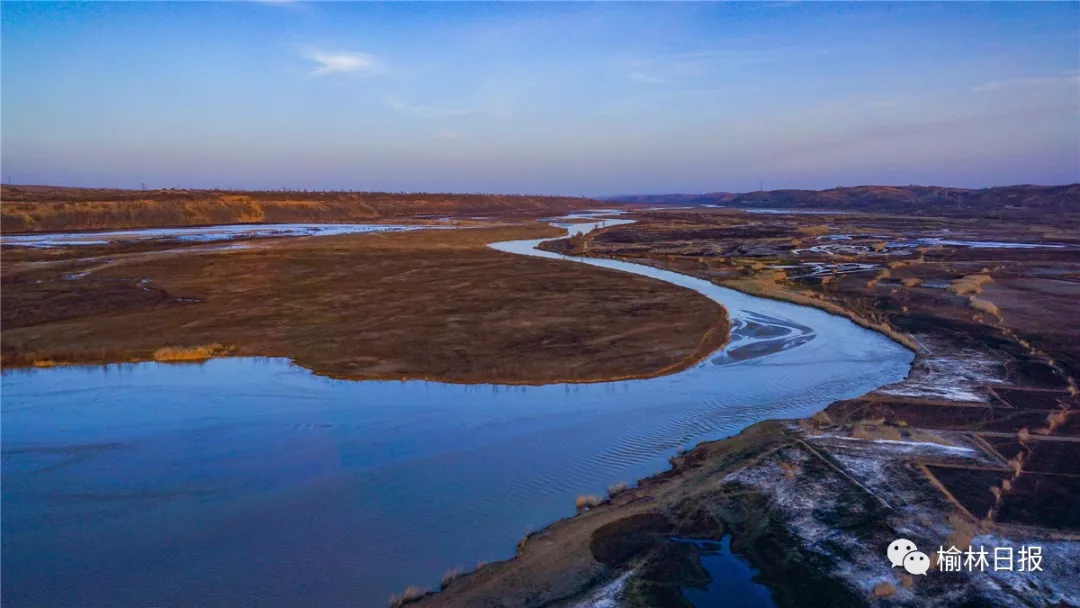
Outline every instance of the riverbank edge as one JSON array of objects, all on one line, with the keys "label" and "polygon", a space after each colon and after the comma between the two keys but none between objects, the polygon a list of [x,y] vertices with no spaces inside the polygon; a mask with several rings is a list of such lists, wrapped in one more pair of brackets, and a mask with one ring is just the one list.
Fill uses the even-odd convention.
[{"label": "riverbank edge", "polygon": [[[490,563],[480,562],[475,571],[447,573],[440,590],[434,591],[411,587],[401,595],[391,597],[389,605],[393,608],[407,605],[426,606],[469,606],[473,603],[454,603],[454,596],[474,585],[469,577],[484,576],[483,585],[502,576],[498,571],[521,560],[532,544],[543,538],[550,545],[552,536],[569,535],[566,530],[577,526],[590,527],[590,519],[606,512],[605,520],[614,521],[656,509],[653,492],[682,475],[689,468],[700,468],[718,452],[725,453],[730,464],[708,470],[706,476],[718,479],[737,472],[786,446],[800,441],[786,429],[811,418],[796,419],[767,419],[749,426],[737,434],[723,439],[702,442],[670,459],[671,467],[641,479],[634,486],[610,495],[595,506],[554,522],[534,533],[528,533],[518,542],[516,555],[506,560]],[[819,586],[834,605],[864,605],[863,599],[850,594],[839,582],[827,577],[815,577],[808,572],[792,581],[790,574],[779,578],[771,572],[770,562],[759,557],[753,548],[758,542],[762,526],[752,509],[733,515],[733,521],[717,521],[714,535],[702,534],[702,530],[681,530],[679,535],[719,541],[724,536],[731,536],[733,553],[744,559],[760,573],[758,577],[769,589],[778,606],[786,608],[802,605],[798,593],[809,585]],[[843,317],[864,328],[878,333],[915,352],[909,373],[924,360],[925,349],[911,336],[891,327],[865,319],[848,309],[782,290],[755,289],[755,285],[735,280],[717,284],[753,296],[813,307],[833,315]],[[582,576],[582,584],[573,591],[540,603],[520,603],[495,601],[491,606],[553,606],[569,608],[592,608],[588,596],[607,585],[626,582],[626,578],[642,567],[645,560],[638,558],[604,574],[598,571]],[[608,256],[574,254],[578,256],[642,264],[641,260]],[[797,550],[798,544],[766,548],[765,552],[778,549],[790,551]],[[628,605],[637,608],[642,600],[648,601],[648,597],[631,597]],[[542,246],[563,239],[549,239],[536,247],[557,253],[562,251]],[[737,450],[734,458],[725,452],[730,449]],[[823,412],[837,402],[832,402],[817,413]]]},{"label": "riverbank edge", "polygon": [[504,380],[495,378],[490,380],[460,380],[435,376],[407,374],[362,376],[353,376],[330,373],[305,364],[286,354],[248,352],[233,354],[230,348],[228,353],[184,360],[161,360],[152,355],[146,356],[106,358],[100,361],[77,361],[49,360],[30,363],[4,364],[0,373],[46,369],[57,367],[101,367],[156,363],[172,365],[202,365],[212,360],[232,358],[285,359],[292,365],[305,369],[316,376],[345,381],[420,381],[459,385],[538,386],[557,384],[594,384],[634,380],[644,380],[679,373],[696,365],[729,343],[731,324],[726,308],[717,304],[722,310],[724,320],[707,329],[692,353],[681,360],[656,370],[622,375],[580,379],[550,379],[531,381]]}]

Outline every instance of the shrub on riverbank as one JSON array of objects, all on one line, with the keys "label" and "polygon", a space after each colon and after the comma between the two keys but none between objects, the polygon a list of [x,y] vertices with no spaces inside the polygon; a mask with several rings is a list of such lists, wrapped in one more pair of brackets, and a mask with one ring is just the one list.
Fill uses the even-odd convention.
[{"label": "shrub on riverbank", "polygon": [[592,508],[594,508],[599,505],[601,501],[599,497],[595,495],[579,495],[576,500],[576,506],[578,510],[582,510]]},{"label": "shrub on riverbank", "polygon": [[461,577],[464,573],[460,568],[452,568],[444,574],[441,580],[441,589],[445,589],[451,585],[455,580]]},{"label": "shrub on riverbank", "polygon": [[388,608],[397,608],[418,601],[432,592],[417,586],[410,586],[403,591],[401,595],[391,594],[388,604]]}]

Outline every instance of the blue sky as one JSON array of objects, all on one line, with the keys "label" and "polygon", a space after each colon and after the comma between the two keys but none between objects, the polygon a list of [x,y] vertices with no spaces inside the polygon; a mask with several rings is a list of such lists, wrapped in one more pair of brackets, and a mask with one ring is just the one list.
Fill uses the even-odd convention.
[{"label": "blue sky", "polygon": [[973,187],[1019,183],[1057,184],[1080,181],[1080,3],[510,3],[318,3],[276,2],[2,3],[2,172],[16,183],[134,187],[335,188],[401,191],[518,192],[580,195],[755,190],[763,180],[766,188],[819,188],[865,184],[934,184]]}]

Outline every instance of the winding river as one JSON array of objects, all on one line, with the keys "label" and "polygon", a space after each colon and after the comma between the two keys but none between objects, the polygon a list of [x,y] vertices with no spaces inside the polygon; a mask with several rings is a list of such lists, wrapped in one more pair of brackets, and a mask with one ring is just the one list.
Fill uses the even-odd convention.
[{"label": "winding river", "polygon": [[[574,511],[574,497],[659,472],[676,449],[731,435],[762,419],[806,417],[836,399],[850,398],[904,378],[914,355],[885,337],[819,310],[750,296],[683,275],[613,260],[569,258],[577,262],[645,275],[693,289],[726,306],[734,324],[732,343],[688,371],[655,379],[596,384],[528,386],[464,385],[419,381],[341,381],[322,378],[280,359],[228,358],[197,365],[140,364],[5,372],[2,378],[3,499],[2,580],[5,606],[383,606],[389,593],[414,585],[437,587],[443,572],[512,556],[518,538]],[[533,249],[538,240],[494,244],[495,249],[524,255],[564,257]],[[573,231],[587,230],[596,224],[569,224]]]}]

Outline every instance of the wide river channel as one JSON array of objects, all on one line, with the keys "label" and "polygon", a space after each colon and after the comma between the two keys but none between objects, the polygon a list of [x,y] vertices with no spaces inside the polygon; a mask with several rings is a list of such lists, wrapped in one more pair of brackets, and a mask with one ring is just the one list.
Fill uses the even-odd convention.
[{"label": "wide river channel", "polygon": [[[4,606],[67,607],[222,606],[383,607],[389,594],[414,584],[436,588],[445,571],[510,557],[522,535],[573,513],[575,496],[660,472],[676,449],[732,435],[763,419],[807,417],[837,399],[851,398],[906,377],[914,354],[885,337],[819,310],[750,296],[676,273],[611,260],[563,258],[655,278],[698,291],[726,307],[735,325],[731,343],[690,370],[654,379],[591,384],[528,386],[466,385],[421,381],[339,381],[319,377],[282,359],[225,358],[199,365],[147,364],[6,371],[2,377],[2,583]],[[493,244],[496,249],[522,255],[564,257],[533,249],[539,240]],[[589,230],[594,224],[570,224],[572,231]]]}]

